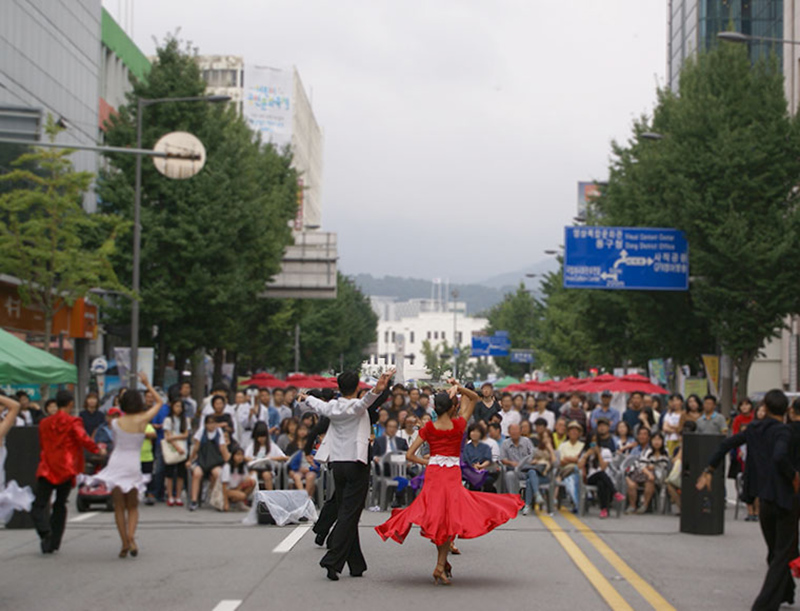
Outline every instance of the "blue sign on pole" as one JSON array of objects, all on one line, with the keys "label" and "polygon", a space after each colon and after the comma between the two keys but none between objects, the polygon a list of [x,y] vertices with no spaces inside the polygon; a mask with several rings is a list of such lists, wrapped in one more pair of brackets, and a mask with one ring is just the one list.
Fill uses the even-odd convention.
[{"label": "blue sign on pole", "polygon": [[511,346],[510,338],[507,331],[498,331],[492,336],[472,336],[472,343],[471,356],[508,356]]},{"label": "blue sign on pole", "polygon": [[534,361],[534,354],[532,350],[523,350],[511,350],[510,359],[512,363],[517,363],[532,364]]},{"label": "blue sign on pole", "polygon": [[688,243],[683,232],[672,229],[615,227],[565,227],[564,287],[584,289],[644,290],[686,291],[689,284],[689,262]]}]

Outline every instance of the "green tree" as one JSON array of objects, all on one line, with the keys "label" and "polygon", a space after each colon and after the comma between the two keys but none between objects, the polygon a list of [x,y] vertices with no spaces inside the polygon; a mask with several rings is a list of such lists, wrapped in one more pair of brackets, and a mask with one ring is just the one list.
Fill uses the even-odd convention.
[{"label": "green tree", "polygon": [[[800,180],[800,145],[796,121],[791,118],[784,95],[782,75],[774,58],[751,65],[745,47],[723,45],[685,64],[678,94],[662,89],[653,117],[638,120],[628,146],[615,144],[609,182],[596,204],[605,224],[680,228],[686,233],[690,246],[690,270],[694,279],[690,296],[692,309],[706,323],[722,350],[731,355],[738,371],[740,396],[746,396],[749,368],[766,341],[780,333],[785,316],[798,311],[797,285],[800,280],[800,250],[796,246],[800,217],[796,191]],[[643,132],[660,132],[665,137],[657,142],[641,139]]]},{"label": "green tree", "polygon": [[[44,321],[45,350],[49,352],[54,316],[63,308],[86,296],[91,288],[122,289],[108,258],[114,253],[116,233],[120,225],[119,219],[108,215],[87,213],[82,206],[83,195],[90,188],[93,176],[90,172],[75,172],[70,159],[72,150],[35,147],[12,162],[13,168],[0,176],[0,184],[7,188],[0,195],[0,270],[21,280],[19,291],[23,303],[41,310]],[[46,133],[52,143],[60,130],[49,115],[46,126]]]},{"label": "green tree", "polygon": [[[516,291],[505,295],[503,301],[493,307],[487,314],[488,322],[487,331],[490,335],[498,331],[508,331],[511,342],[512,349],[531,349],[536,351],[539,345],[539,321],[543,313],[542,307],[525,287],[524,283],[520,283]],[[518,377],[529,371],[529,364],[511,363],[510,357],[495,357],[495,364],[507,375]]]},{"label": "green tree", "polygon": [[[282,254],[291,237],[288,221],[296,215],[297,177],[288,154],[280,154],[270,145],[263,145],[232,106],[195,102],[155,104],[146,108],[143,120],[143,145],[150,148],[165,133],[179,130],[194,133],[203,143],[208,154],[204,170],[189,180],[172,180],[159,174],[147,159],[142,173],[141,330],[157,329],[158,371],[163,371],[168,353],[185,356],[201,346],[215,352],[220,365],[222,350],[234,349],[241,339],[243,322],[270,278],[278,271]],[[173,37],[158,49],[158,56],[146,82],[135,82],[127,103],[111,121],[106,134],[109,145],[129,146],[135,141],[136,99],[204,96],[205,86],[194,58]],[[135,160],[131,156],[109,155],[112,167],[103,173],[99,191],[104,208],[132,219]],[[121,278],[130,278],[132,257],[129,239],[114,261]],[[126,306],[117,312],[117,320],[127,321],[129,314]],[[143,332],[143,345],[151,337]]]}]

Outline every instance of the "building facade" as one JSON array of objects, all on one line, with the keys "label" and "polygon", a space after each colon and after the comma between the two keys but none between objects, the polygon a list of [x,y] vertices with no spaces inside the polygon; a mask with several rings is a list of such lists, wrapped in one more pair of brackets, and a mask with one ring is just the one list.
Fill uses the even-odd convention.
[{"label": "building facade", "polygon": [[[101,0],[3,0],[0,4],[0,106],[41,109],[43,121],[50,115],[67,127],[57,138],[57,142],[69,142],[92,145],[97,143],[99,108],[98,104],[101,69],[101,25],[102,15]],[[76,170],[96,173],[98,161],[95,152],[78,151],[71,157]],[[90,212],[96,210],[96,196],[90,191],[84,198],[84,207]]]},{"label": "building facade", "polygon": [[445,346],[451,351],[454,344],[463,350],[471,345],[472,334],[484,331],[489,323],[487,319],[466,315],[466,303],[455,301],[446,302],[428,299],[416,299],[400,302],[391,297],[370,297],[371,304],[379,319],[376,344],[373,351],[364,362],[362,366],[365,371],[393,366],[398,367],[402,358],[402,376],[404,380],[428,379],[423,350],[423,345],[427,340],[434,349],[444,350]]}]

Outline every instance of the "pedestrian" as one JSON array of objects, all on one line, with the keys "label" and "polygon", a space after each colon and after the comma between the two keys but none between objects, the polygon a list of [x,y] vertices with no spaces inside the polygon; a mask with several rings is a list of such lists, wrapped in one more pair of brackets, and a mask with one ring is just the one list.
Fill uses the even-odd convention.
[{"label": "pedestrian", "polygon": [[777,611],[783,602],[794,603],[795,584],[788,565],[798,555],[798,516],[800,512],[797,495],[800,490],[800,474],[792,463],[790,450],[792,430],[783,422],[788,406],[788,399],[781,390],[771,390],[763,397],[767,415],[763,420],[755,420],[742,432],[723,441],[696,483],[697,490],[710,489],[714,471],[723,462],[725,455],[735,448],[747,443],[746,478],[751,498],[757,497],[760,503],[759,516],[762,531],[768,550],[768,570],[761,590],[752,607],[753,611]]},{"label": "pedestrian", "polygon": [[[76,475],[84,473],[84,448],[92,453],[107,454],[87,434],[80,418],[72,415],[74,408],[74,398],[71,392],[61,389],[56,395],[57,413],[42,420],[39,426],[40,459],[36,474],[36,496],[31,513],[40,541],[41,550],[44,555],[59,550],[65,527],[67,514],[66,505],[70,490],[74,487]],[[51,497],[54,490],[56,494],[51,511]]]},{"label": "pedestrian", "polygon": [[[467,490],[462,484],[460,458],[462,438],[479,398],[477,393],[458,384],[454,379],[449,379],[451,386],[448,391],[436,394],[433,401],[438,420],[426,424],[406,454],[406,460],[426,466],[426,475],[422,490],[415,500],[405,509],[394,513],[390,519],[375,529],[383,540],[390,538],[402,544],[414,523],[420,525],[422,536],[431,540],[437,548],[437,560],[433,576],[435,583],[449,585],[452,574],[447,558],[456,537],[466,539],[482,536],[502,524],[515,517],[524,504],[518,495],[475,492]],[[425,440],[430,444],[430,459],[419,458],[416,452]],[[460,393],[461,399],[460,411],[457,397]]]},{"label": "pedestrian", "polygon": [[329,549],[320,562],[330,580],[337,581],[346,563],[349,567],[351,576],[360,577],[368,568],[361,549],[358,532],[358,525],[369,487],[370,460],[369,455],[370,421],[368,409],[384,391],[394,373],[394,368],[382,374],[374,389],[361,399],[357,399],[359,377],[355,371],[345,371],[337,377],[341,398],[328,402],[305,395],[298,396],[313,411],[330,419],[330,424],[324,440],[317,452],[317,460],[321,463],[331,461],[338,507],[336,523],[328,541]]},{"label": "pedestrian", "polygon": [[[152,402],[150,408],[145,410],[145,402],[138,391],[129,389],[121,396],[120,405],[123,415],[111,423],[115,439],[113,452],[106,467],[92,478],[91,481],[101,481],[111,491],[115,514],[115,518],[122,545],[119,557],[124,558],[129,554],[135,557],[139,554],[135,537],[139,516],[138,511],[139,496],[143,493],[150,477],[141,472],[141,454],[147,428],[162,406],[159,401]],[[145,374],[140,372],[139,377],[149,393],[158,396]]]}]

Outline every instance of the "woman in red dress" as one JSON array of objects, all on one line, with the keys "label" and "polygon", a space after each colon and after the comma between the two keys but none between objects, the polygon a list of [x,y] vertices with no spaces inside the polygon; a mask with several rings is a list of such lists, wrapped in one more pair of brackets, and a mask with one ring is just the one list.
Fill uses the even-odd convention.
[{"label": "woman in red dress", "polygon": [[[475,392],[459,385],[451,378],[451,388],[434,396],[434,406],[437,416],[436,422],[429,422],[419,431],[419,435],[407,452],[407,460],[426,466],[424,485],[420,494],[407,508],[393,512],[392,517],[375,529],[383,540],[390,538],[402,544],[414,523],[420,525],[422,536],[431,540],[437,547],[437,563],[433,576],[436,584],[450,585],[451,570],[447,558],[451,543],[458,537],[465,539],[476,538],[515,517],[524,504],[519,496],[507,494],[502,495],[470,491],[463,487],[460,465],[460,453],[463,434],[479,397]],[[424,442],[428,442],[430,449],[430,459],[419,458],[415,453]],[[457,394],[461,394],[461,407],[458,411]]]}]

